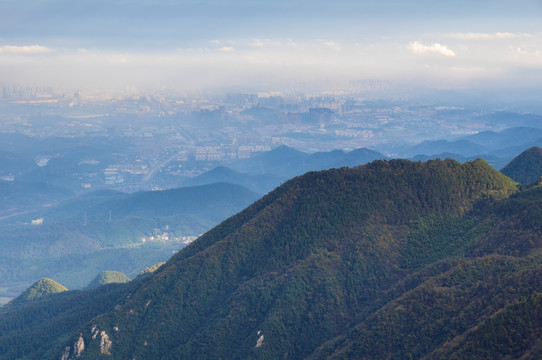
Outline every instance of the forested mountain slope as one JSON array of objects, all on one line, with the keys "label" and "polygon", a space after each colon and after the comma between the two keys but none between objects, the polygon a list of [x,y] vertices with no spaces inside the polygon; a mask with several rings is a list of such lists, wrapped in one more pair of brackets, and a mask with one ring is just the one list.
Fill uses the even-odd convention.
[{"label": "forested mountain slope", "polygon": [[542,148],[536,146],[528,149],[515,158],[500,171],[507,176],[522,184],[529,184],[538,180],[542,175]]},{"label": "forested mountain slope", "polygon": [[[374,162],[361,167],[312,172],[293,179],[199,238],[151,275],[124,285],[107,285],[111,296],[99,291],[56,294],[37,301],[3,314],[0,318],[0,355],[4,358],[59,358],[95,359],[107,354],[110,359],[317,359],[436,358],[494,358],[536,356],[541,327],[538,320],[542,287],[542,187],[534,185],[518,192],[516,184],[481,160],[460,164],[454,160],[419,162],[395,160]],[[67,312],[57,311],[53,317],[48,309],[79,298],[92,303],[95,296],[101,296],[99,312],[71,308],[81,314],[73,324],[45,334],[34,320],[41,316],[53,322],[71,318]],[[33,312],[33,323],[20,320],[28,312]]]}]

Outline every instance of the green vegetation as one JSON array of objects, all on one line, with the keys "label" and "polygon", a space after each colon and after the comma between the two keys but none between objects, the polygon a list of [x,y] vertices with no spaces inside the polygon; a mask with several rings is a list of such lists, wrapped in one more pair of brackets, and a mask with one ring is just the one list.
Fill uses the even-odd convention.
[{"label": "green vegetation", "polygon": [[53,278],[70,289],[80,289],[88,285],[96,275],[105,269],[113,269],[124,273],[131,278],[135,278],[145,267],[168,259],[184,245],[177,244],[156,246],[151,243],[140,247],[131,248],[106,249],[86,254],[77,254],[69,255],[58,258],[39,257],[27,258],[16,258],[0,257],[0,290],[13,299],[23,292],[32,283],[32,279],[38,271],[42,276]]},{"label": "green vegetation", "polygon": [[538,147],[532,147],[522,153],[505,166],[501,171],[504,174],[514,180],[522,184],[530,184],[538,181],[542,175],[542,148]]},{"label": "green vegetation", "polygon": [[440,358],[455,359],[469,358],[484,359],[490,359],[506,357],[520,359],[540,359],[542,355],[542,327],[542,293],[537,292],[521,298],[507,306],[500,312],[489,318],[464,336],[449,342],[429,356],[430,359]]},{"label": "green vegetation", "polygon": [[89,284],[85,289],[92,289],[106,284],[115,283],[125,283],[131,281],[131,279],[121,272],[107,270],[109,271],[104,271],[97,275]]},{"label": "green vegetation", "polygon": [[26,224],[0,224],[0,233],[2,237],[2,252],[0,256],[0,296],[15,297],[37,278],[45,276],[57,279],[71,288],[83,288],[98,273],[106,269],[121,271],[134,278],[145,267],[170,258],[172,254],[186,245],[186,236],[197,236],[254,202],[259,195],[241,186],[224,183],[159,191],[142,192],[131,195],[104,191],[91,194],[57,207],[53,207],[38,215],[27,215],[29,220],[40,216],[45,219],[43,225],[33,226]]},{"label": "green vegetation", "polygon": [[42,278],[36,282],[26,290],[19,296],[11,302],[11,305],[18,305],[24,303],[50,295],[66,291],[68,290],[66,287],[58,283],[53,280],[46,278]]},{"label": "green vegetation", "polygon": [[26,303],[16,307],[0,308],[0,359],[60,359],[56,354],[59,347],[71,336],[74,329],[82,326],[99,314],[113,310],[115,306],[123,302],[127,294],[127,284],[109,284],[92,290],[84,291],[68,291],[43,297],[36,301]]},{"label": "green vegetation", "polygon": [[[0,315],[0,358],[57,359],[63,355],[93,360],[107,355],[111,359],[139,358],[150,359],[405,359],[538,358],[542,352],[540,311],[542,282],[542,185],[518,189],[517,184],[481,160],[461,164],[453,160],[419,162],[379,160],[364,166],[309,173],[293,179],[200,237],[151,274],[125,284],[110,284],[91,291],[54,295]],[[45,334],[41,323],[62,321],[63,328]],[[92,310],[67,306],[74,301],[96,304]],[[82,353],[77,352],[81,343],[86,344]]]},{"label": "green vegetation", "polygon": [[148,267],[141,271],[139,275],[148,275],[153,273],[157,270],[163,265],[166,263],[164,262],[160,262],[150,267]]}]

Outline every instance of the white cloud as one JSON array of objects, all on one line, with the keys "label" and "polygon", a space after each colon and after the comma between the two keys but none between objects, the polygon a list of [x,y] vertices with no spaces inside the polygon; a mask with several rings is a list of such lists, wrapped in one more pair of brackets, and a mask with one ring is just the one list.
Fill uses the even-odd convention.
[{"label": "white cloud", "polygon": [[417,41],[415,41],[410,43],[408,47],[413,53],[418,54],[422,54],[433,53],[442,55],[448,57],[454,57],[456,56],[455,52],[451,50],[447,47],[438,43],[434,43],[430,45],[425,45]]},{"label": "white cloud", "polygon": [[[305,40],[285,38],[274,39],[262,38],[235,39],[235,44],[223,39],[219,44],[211,46],[211,40],[205,40],[188,48],[170,49],[159,51],[112,51],[104,49],[59,48],[44,56],[31,56],[6,53],[6,47],[0,47],[0,71],[3,81],[17,83],[26,82],[75,87],[123,87],[127,84],[142,87],[164,84],[185,89],[237,84],[286,83],[308,83],[321,80],[344,80],[372,78],[410,81],[414,79],[421,84],[449,84],[461,86],[486,79],[508,81],[514,73],[513,81],[527,83],[540,71],[541,50],[534,38],[526,38],[498,41],[453,39],[451,34],[416,34],[424,39],[409,43],[413,36],[391,38],[360,42],[337,41],[333,39],[319,39]],[[422,61],[411,53],[425,55]],[[442,61],[445,57],[453,58],[452,62]]]},{"label": "white cloud", "polygon": [[42,46],[38,45],[16,46],[9,45],[5,46],[0,46],[0,53],[6,53],[26,55],[31,55],[35,54],[48,53],[53,51],[52,49]]}]

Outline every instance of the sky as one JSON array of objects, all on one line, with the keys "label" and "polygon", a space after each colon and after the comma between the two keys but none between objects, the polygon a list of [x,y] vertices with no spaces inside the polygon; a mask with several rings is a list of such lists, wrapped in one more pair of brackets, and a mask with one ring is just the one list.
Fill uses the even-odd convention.
[{"label": "sky", "polygon": [[189,91],[228,88],[252,90],[288,90],[315,87],[344,86],[355,81],[375,80],[433,88],[539,88],[542,83],[542,0],[493,1],[479,0],[419,0],[333,0],[277,0],[273,1],[163,0],[0,0],[0,83],[6,84],[101,90],[134,88],[145,89],[170,88]]}]

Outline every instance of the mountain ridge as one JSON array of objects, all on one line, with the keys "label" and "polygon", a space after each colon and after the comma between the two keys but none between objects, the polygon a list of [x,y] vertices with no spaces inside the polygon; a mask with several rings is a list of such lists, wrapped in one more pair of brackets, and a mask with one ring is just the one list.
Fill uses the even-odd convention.
[{"label": "mountain ridge", "polygon": [[[310,297],[296,290],[298,281],[319,284],[325,289],[341,288],[339,284],[327,279],[337,266],[359,271],[367,267],[376,269],[378,276],[374,279],[361,276],[355,289],[368,288],[366,297],[377,296],[398,274],[391,264],[397,256],[398,239],[388,238],[422,214],[435,212],[442,215],[460,216],[459,208],[472,206],[480,191],[489,194],[497,189],[506,193],[515,189],[515,185],[480,160],[463,165],[451,160],[420,163],[394,160],[387,162],[377,161],[360,168],[312,172],[292,180],[235,217],[230,219],[175,256],[144,285],[141,291],[132,296],[136,308],[120,310],[120,314],[134,310],[136,315],[154,318],[153,324],[166,323],[160,330],[142,320],[136,323],[120,321],[117,314],[111,314],[112,318],[94,319],[98,328],[109,329],[113,322],[122,330],[123,337],[137,329],[148,345],[134,348],[133,355],[165,354],[170,347],[189,356],[213,357],[207,348],[211,345],[209,338],[221,333],[231,326],[235,334],[244,334],[212,352],[225,353],[232,346],[241,348],[232,358],[257,357],[253,352],[246,342],[252,336],[229,319],[226,314],[235,318],[242,315],[233,307],[221,314],[213,310],[223,298],[232,298],[239,302],[255,301],[266,310],[267,316],[247,305],[253,315],[261,323],[249,326],[255,334],[260,326],[268,339],[290,337],[291,329],[281,336],[273,318],[278,317],[285,324],[289,323],[289,314],[276,307],[276,299],[268,303],[259,294],[248,295],[261,280],[268,284],[264,288],[293,306],[287,291],[293,291],[294,297],[308,306]],[[337,255],[360,251],[358,241],[363,241],[365,265],[345,265]],[[159,303],[171,303],[184,314],[174,322],[165,319]],[[192,333],[185,345],[175,345],[165,340],[171,333]],[[465,181],[478,189],[469,193],[452,195],[457,181]],[[306,344],[306,349],[290,349],[294,357],[309,355],[315,345]],[[322,341],[336,331],[331,328],[323,328],[313,342]],[[360,216],[368,223],[376,221],[382,230],[368,229],[356,219]],[[268,354],[278,350],[279,344],[269,343],[260,350]],[[184,305],[202,298],[207,299],[202,307],[191,308]],[[325,212],[314,205],[329,198],[333,200]],[[338,303],[326,310],[348,309],[345,300],[337,299]],[[159,284],[169,284],[158,301],[154,295]],[[310,225],[325,222],[327,217],[339,222],[322,228]],[[346,219],[335,218],[332,212],[347,208]],[[358,311],[366,311],[363,300],[352,299]],[[427,199],[420,189],[445,196]],[[347,317],[333,320],[333,327],[346,325]],[[406,212],[400,208],[408,201],[417,210]],[[207,274],[208,280],[203,287],[196,273]],[[211,318],[202,324],[193,321],[204,314]],[[326,311],[314,310],[318,318],[325,319]],[[362,240],[361,234],[370,231],[372,240]],[[366,193],[378,183],[380,191]],[[239,218],[245,221],[240,227],[234,225]],[[309,336],[310,330],[300,332],[300,337]],[[356,196],[360,191],[365,194],[365,200]],[[270,275],[268,271],[278,271],[278,277]],[[149,301],[159,304],[140,307]],[[330,191],[329,186],[335,180],[342,184],[335,184]],[[400,172],[406,172],[411,178],[406,175],[396,177]],[[155,329],[151,332],[142,330],[147,327]],[[232,292],[219,289],[232,287]],[[349,261],[359,261],[350,255]],[[389,256],[380,256],[384,250]],[[245,235],[248,227],[251,235]],[[293,285],[288,279],[293,276]]]},{"label": "mountain ridge", "polygon": [[[452,160],[413,162],[404,160],[376,161],[360,167],[313,172],[294,178],[212,229],[177,254],[152,274],[125,285],[109,285],[102,291],[120,291],[108,310],[90,313],[63,335],[33,333],[50,357],[92,359],[109,354],[113,358],[275,359],[280,358],[336,359],[353,358],[448,358],[452,352],[466,351],[472,343],[460,340],[469,331],[496,342],[494,335],[477,329],[498,327],[500,323],[491,324],[494,315],[500,312],[516,314],[510,321],[533,324],[525,316],[538,306],[537,292],[542,292],[542,217],[538,216],[542,195],[542,186],[521,187],[480,159],[462,164]],[[0,319],[0,348],[9,341],[17,342],[24,352],[25,337],[12,330],[6,331],[6,320]],[[528,346],[522,343],[514,348],[499,350],[489,346],[478,347],[494,358],[500,353],[518,357],[526,354]],[[524,338],[536,337],[537,326],[526,327]],[[85,295],[56,295],[59,300]]]},{"label": "mountain ridge", "polygon": [[536,146],[528,149],[523,152],[515,158],[502,169],[501,172],[509,177],[522,184],[529,184],[538,181],[542,175],[542,148]]}]

